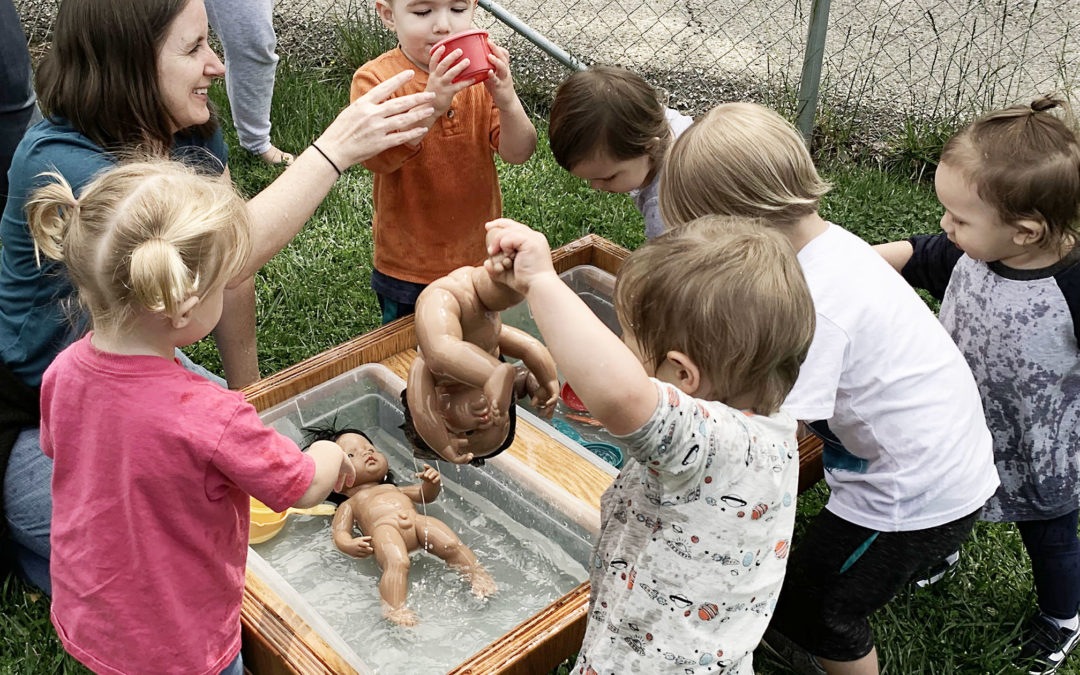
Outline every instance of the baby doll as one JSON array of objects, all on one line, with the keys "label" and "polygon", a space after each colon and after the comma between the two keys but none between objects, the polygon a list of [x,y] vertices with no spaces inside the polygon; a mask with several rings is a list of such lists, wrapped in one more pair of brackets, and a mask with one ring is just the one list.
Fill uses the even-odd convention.
[{"label": "baby doll", "polygon": [[[474,596],[484,598],[496,591],[495,581],[481,565],[474,554],[446,524],[436,518],[418,513],[413,503],[431,503],[441,492],[441,475],[426,463],[422,472],[416,474],[423,483],[400,488],[392,482],[386,457],[376,449],[366,435],[354,428],[330,432],[358,473],[354,485],[341,491],[348,497],[337,509],[332,524],[333,539],[337,548],[350,556],[362,559],[374,554],[383,573],[379,585],[384,617],[399,625],[412,626],[418,622],[415,613],[405,606],[409,566],[409,554],[421,547],[442,559],[470,582]],[[354,537],[354,522],[363,534]]]},{"label": "baby doll", "polygon": [[[527,395],[543,417],[550,417],[556,404],[559,383],[555,364],[546,347],[537,339],[513,327],[503,326],[498,312],[518,304],[523,297],[505,285],[492,280],[483,267],[462,267],[430,284],[417,298],[415,326],[420,352],[410,369],[407,389],[401,394],[405,412],[404,432],[420,457],[440,457],[450,462],[478,464],[508,447],[514,439],[514,400]],[[516,367],[502,360],[502,355],[521,359],[524,365]]]}]

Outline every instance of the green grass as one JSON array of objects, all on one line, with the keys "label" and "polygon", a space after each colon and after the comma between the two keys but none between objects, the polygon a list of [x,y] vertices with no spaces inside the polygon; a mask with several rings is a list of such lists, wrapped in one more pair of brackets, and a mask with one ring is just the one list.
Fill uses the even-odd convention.
[{"label": "green grass", "polygon": [[[257,275],[259,361],[264,376],[378,326],[377,304],[369,285],[371,250],[370,174],[356,167],[345,174],[298,237]],[[1015,671],[1005,654],[1007,644],[1034,605],[1031,575],[1015,527],[980,523],[965,548],[956,574],[929,590],[902,594],[872,619],[882,667],[888,673],[1003,673]],[[538,120],[541,142],[535,157],[523,166],[500,165],[505,214],[545,231],[554,247],[592,231],[632,249],[643,241],[642,220],[625,196],[596,193],[558,167],[547,148],[544,125]],[[823,215],[875,243],[936,230],[941,213],[930,185],[912,179],[909,171],[888,171],[838,164],[824,167],[834,187],[823,203]],[[295,70],[284,62],[279,71],[273,112],[275,142],[285,150],[298,152],[311,142],[347,102],[350,64],[360,56],[338,57],[325,70]],[[0,590],[0,674],[86,672],[63,652],[48,621],[48,601],[18,581],[8,580]],[[239,149],[228,118],[228,104],[220,84],[211,92],[225,120],[232,175],[243,194],[254,195],[282,170],[264,165]],[[798,529],[821,508],[828,496],[823,484],[800,499]],[[216,351],[209,338],[190,348],[194,359],[220,372]],[[760,673],[782,673],[784,669],[764,656],[756,661]],[[1078,673],[1075,665],[1058,672]]]}]

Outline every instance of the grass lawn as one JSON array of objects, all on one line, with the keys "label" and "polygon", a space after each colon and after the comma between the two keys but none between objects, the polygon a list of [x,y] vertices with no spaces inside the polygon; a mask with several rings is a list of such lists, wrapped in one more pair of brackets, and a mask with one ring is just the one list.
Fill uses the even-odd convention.
[{"label": "grass lawn", "polygon": [[[371,175],[357,167],[343,177],[300,235],[257,276],[259,356],[262,374],[269,374],[378,326],[377,302],[369,286],[371,247]],[[1006,652],[1021,623],[1034,607],[1031,573],[1017,533],[1013,526],[979,524],[962,552],[961,564],[953,575],[931,589],[901,595],[874,617],[875,636],[884,673],[1015,673]],[[547,146],[543,121],[536,121],[542,139],[535,157],[523,166],[500,165],[505,214],[545,231],[553,248],[592,231],[631,249],[643,242],[643,222],[627,197],[594,192],[558,167]],[[852,166],[834,166],[824,170],[835,189],[824,199],[823,214],[874,243],[936,230],[941,213],[930,186],[895,174]],[[86,672],[60,648],[48,619],[48,600],[11,578],[0,587],[0,673],[53,673]],[[298,152],[309,144],[347,101],[349,66],[319,71],[296,71],[284,64],[279,70],[274,109],[275,141],[284,150]],[[239,149],[228,116],[228,106],[221,83],[211,91],[224,119],[231,154],[230,167],[238,186],[247,196],[256,193],[281,171],[250,158]],[[827,493],[823,483],[800,500],[798,529],[825,504]],[[209,338],[188,350],[196,360],[220,372],[216,351]],[[779,665],[763,656],[755,662],[760,673],[784,673]],[[1060,672],[1080,674],[1080,656]]]}]

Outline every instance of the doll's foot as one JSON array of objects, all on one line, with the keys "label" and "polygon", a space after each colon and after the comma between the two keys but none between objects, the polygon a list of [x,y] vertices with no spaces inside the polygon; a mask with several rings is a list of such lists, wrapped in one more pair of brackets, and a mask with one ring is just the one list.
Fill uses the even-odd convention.
[{"label": "doll's foot", "polygon": [[291,166],[295,158],[291,153],[285,152],[272,145],[269,149],[259,155],[260,160],[271,165],[278,165]]},{"label": "doll's foot", "polygon": [[470,574],[471,588],[474,596],[478,598],[483,599],[495,593],[497,589],[497,585],[495,581],[491,576],[484,568],[477,566]]},{"label": "doll's foot", "polygon": [[383,606],[383,612],[384,618],[398,625],[405,627],[411,627],[417,625],[418,619],[414,611],[403,606],[395,609],[384,603]]},{"label": "doll's foot", "polygon": [[506,422],[508,418],[509,405],[513,405],[513,394],[516,371],[512,365],[507,363],[500,363],[495,369],[484,384],[483,390],[490,406],[492,426],[500,426]]}]

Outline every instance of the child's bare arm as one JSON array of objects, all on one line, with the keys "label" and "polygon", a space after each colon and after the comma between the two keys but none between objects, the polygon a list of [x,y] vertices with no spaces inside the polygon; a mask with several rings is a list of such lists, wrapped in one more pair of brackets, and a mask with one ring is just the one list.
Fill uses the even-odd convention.
[{"label": "child's bare arm", "polygon": [[911,243],[906,240],[902,240],[873,246],[874,250],[886,260],[892,267],[898,271],[902,271],[904,267],[912,257],[914,251]]},{"label": "child's bare arm", "polygon": [[355,469],[342,450],[337,444],[331,441],[316,441],[305,452],[315,460],[315,474],[307,490],[301,497],[294,506],[301,508],[314,506],[322,502],[329,494],[332,489],[340,491],[344,485],[352,486],[355,479]]},{"label": "child's bare arm", "polygon": [[533,396],[533,405],[544,410],[553,407],[557,399],[559,383],[556,365],[550,352],[541,342],[530,335],[516,328],[504,325],[500,334],[499,344],[501,352],[508,356],[521,359],[541,388]]},{"label": "child's bare arm", "polygon": [[334,543],[337,548],[348,555],[358,558],[365,558],[373,554],[370,536],[353,537],[354,516],[352,504],[352,500],[348,500],[339,506],[335,513],[332,523],[332,534]]},{"label": "child's bare arm", "polygon": [[514,255],[512,269],[488,264],[489,273],[525,295],[546,344],[564,374],[592,414],[614,434],[625,434],[639,429],[655,412],[659,394],[635,355],[602,323],[576,294],[559,279],[551,263],[550,249],[543,235],[509,219],[500,219],[487,224],[488,228],[498,230],[488,254],[506,253]]},{"label": "child's bare arm", "polygon": [[440,473],[429,465],[425,463],[421,472],[417,472],[415,476],[422,479],[422,483],[408,486],[401,488],[401,492],[410,498],[414,503],[429,503],[435,500],[441,492],[441,477]]},{"label": "child's bare arm", "polygon": [[499,113],[501,129],[499,139],[498,153],[503,160],[512,164],[522,164],[532,156],[537,144],[536,130],[524,109],[516,93],[509,65],[510,60],[509,51],[488,40],[492,53],[488,56],[493,73],[484,83],[493,98]]}]

